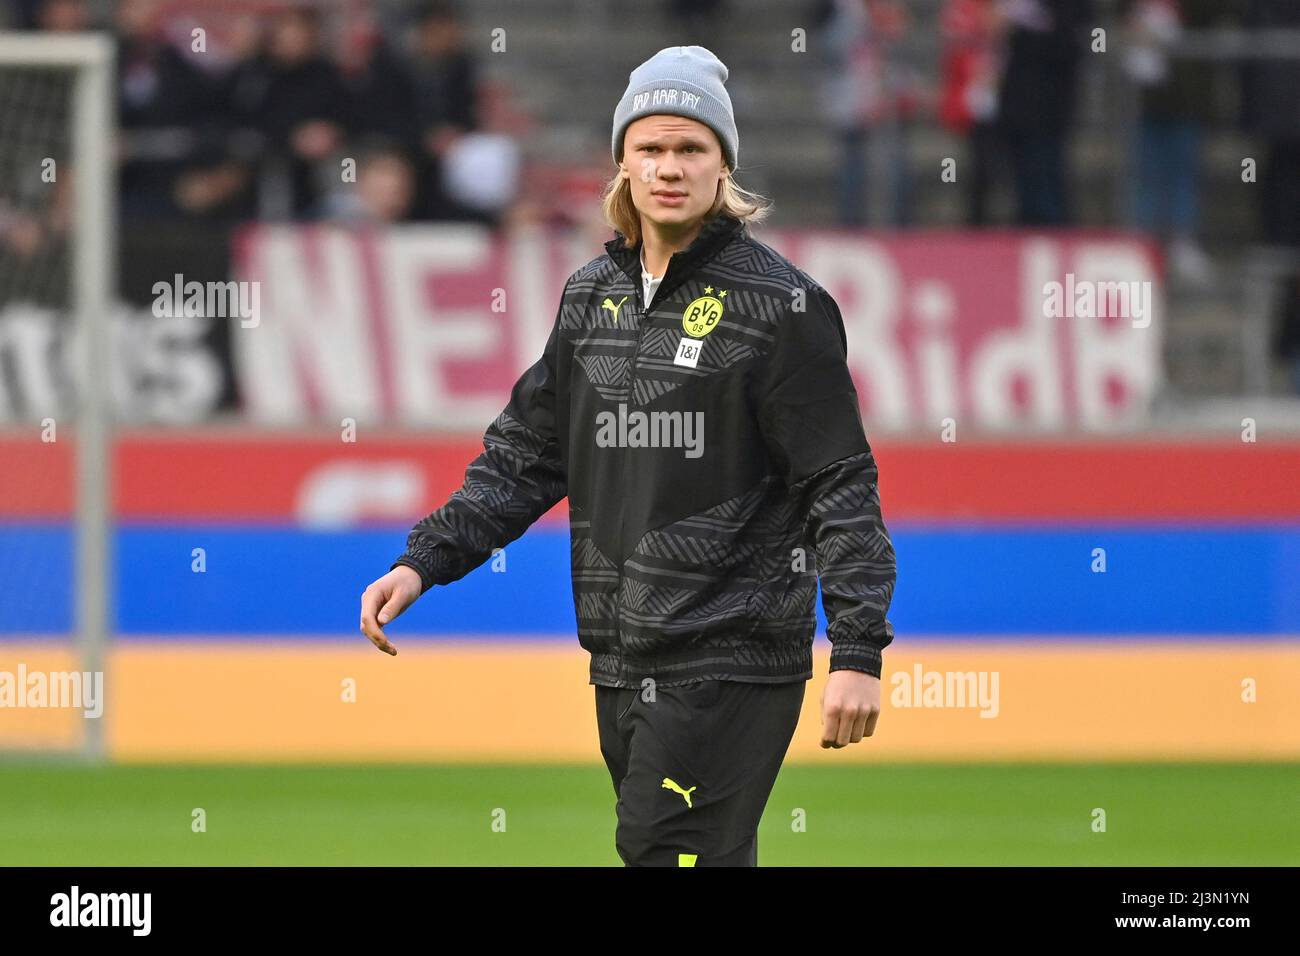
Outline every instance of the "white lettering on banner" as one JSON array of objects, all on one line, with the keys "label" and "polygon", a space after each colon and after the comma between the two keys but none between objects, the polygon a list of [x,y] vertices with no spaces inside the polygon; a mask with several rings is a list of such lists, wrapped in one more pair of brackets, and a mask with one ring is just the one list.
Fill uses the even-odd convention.
[{"label": "white lettering on banner", "polygon": [[591,257],[590,248],[585,242],[586,234],[579,230],[557,237],[557,233],[537,225],[524,224],[512,230],[505,239],[505,250],[502,260],[507,271],[501,286],[510,290],[508,313],[512,319],[513,359],[509,367],[522,371],[532,365],[542,355],[560,307],[559,296],[554,280],[556,271],[563,271],[566,277],[571,270],[557,270],[550,264],[550,251],[558,246],[564,249],[562,262],[572,262],[575,269]]},{"label": "white lettering on banner", "polygon": [[915,292],[910,296],[912,311],[921,334],[916,346],[918,371],[921,384],[920,397],[925,406],[924,421],[935,424],[946,418],[956,418],[960,411],[958,357],[952,331],[956,310],[956,302],[948,286],[940,281],[926,280],[918,285]]},{"label": "white lettering on banner", "polygon": [[[1163,323],[1154,320],[1163,303],[1147,301],[1144,314],[1132,311],[1133,322],[1107,322],[1102,315],[1077,316],[1064,322],[1072,337],[1077,402],[1080,421],[1085,428],[1097,429],[1138,424],[1146,408],[1142,402],[1123,402],[1117,409],[1106,403],[1109,390],[1122,387],[1138,396],[1153,395],[1160,386]],[[1073,269],[1100,281],[1109,278],[1132,281],[1151,295],[1150,290],[1160,288],[1151,260],[1130,243],[1089,244],[1074,256]]]},{"label": "white lettering on banner", "polygon": [[420,508],[426,493],[423,472],[409,461],[396,459],[371,463],[328,462],[312,469],[299,484],[293,512],[302,527],[329,530],[353,527],[364,519],[399,520]]},{"label": "white lettering on banner", "polygon": [[[208,419],[221,397],[223,375],[220,361],[206,341],[214,321],[206,316],[154,317],[150,309],[116,302],[99,313],[108,322],[114,360],[108,363],[109,392],[114,415],[123,422],[194,423]],[[21,420],[35,409],[57,417],[76,410],[76,371],[85,341],[85,323],[77,323],[58,310],[17,302],[0,310],[0,422]]]},{"label": "white lettering on banner", "polygon": [[[869,428],[892,430],[934,426],[945,417],[963,418],[982,430],[1059,429],[1075,425],[1096,431],[1141,419],[1160,377],[1160,338],[1158,300],[1148,309],[1144,299],[1134,301],[1133,322],[1111,323],[1089,316],[1065,319],[1044,316],[1043,289],[1069,269],[1107,289],[1119,282],[1158,289],[1153,257],[1145,242],[1134,240],[1058,240],[969,237],[910,237],[884,241],[825,239],[815,236],[783,245],[775,235],[768,242],[801,265],[836,297],[846,326],[850,364]],[[967,254],[979,259],[978,266],[966,262]]]},{"label": "white lettering on banner", "polygon": [[[1154,255],[1141,239],[951,235],[847,238],[841,235],[789,232],[765,238],[832,293],[844,319],[851,368],[868,430],[893,431],[935,427],[947,417],[975,430],[1106,428],[1140,420],[1160,377],[1161,305]],[[556,316],[563,277],[591,258],[591,236],[580,231],[520,230],[499,240],[478,227],[411,226],[380,233],[334,233],[330,239],[313,230],[255,226],[245,245],[244,276],[263,282],[263,322],[234,336],[239,389],[254,420],[326,421],[379,414],[391,421],[479,432],[506,406],[512,385],[539,358]],[[1132,309],[1134,322],[1083,315],[1069,318],[1044,315],[1044,288],[1070,275],[1106,290],[1119,283],[1153,291]],[[769,311],[787,303],[773,298]]]},{"label": "white lettering on banner", "polygon": [[358,253],[354,235],[341,229],[304,230],[285,225],[252,229],[243,270],[246,278],[260,281],[263,289],[262,320],[256,329],[242,329],[232,324],[232,340],[245,410],[258,423],[286,423],[335,418],[345,414],[361,422],[377,420],[382,408],[374,322],[368,312],[363,279],[364,260]]},{"label": "white lettering on banner", "polygon": [[[379,245],[380,274],[383,278],[383,302],[387,302],[397,414],[405,422],[453,429],[470,420],[484,425],[500,412],[507,396],[490,391],[457,395],[449,380],[447,363],[491,359],[508,351],[503,323],[511,321],[509,306],[503,315],[494,315],[489,308],[489,294],[466,296],[469,305],[456,309],[437,301],[431,288],[434,277],[473,273],[490,260],[489,232],[480,228],[433,231],[390,230]],[[537,360],[535,355],[517,367],[516,375]],[[488,290],[494,283],[479,283]]]},{"label": "white lettering on banner", "polygon": [[[1031,239],[1021,255],[1020,325],[987,334],[971,357],[968,384],[976,424],[989,429],[1007,429],[1016,427],[1059,428],[1065,423],[1061,376],[1061,363],[1056,341],[1057,320],[1044,316],[1036,305],[1046,276],[1054,274],[1055,258],[1052,243]],[[1028,400],[1028,415],[1018,412],[1016,389],[1017,382],[1024,383]]]},{"label": "white lettering on banner", "polygon": [[58,340],[60,330],[68,325],[56,311],[22,303],[14,303],[0,310],[0,385],[9,385],[0,389],[0,421],[14,421],[22,409],[38,409],[57,412],[64,407],[57,383],[59,378],[58,369],[48,359],[54,352],[53,344]]}]

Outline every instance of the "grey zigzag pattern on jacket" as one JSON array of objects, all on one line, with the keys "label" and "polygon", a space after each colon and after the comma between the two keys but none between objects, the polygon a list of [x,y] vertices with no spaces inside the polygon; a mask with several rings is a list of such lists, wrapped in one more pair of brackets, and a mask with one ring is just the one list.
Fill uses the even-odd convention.
[{"label": "grey zigzag pattern on jacket", "polygon": [[[831,646],[831,670],[850,669],[881,677],[882,651],[895,637],[887,616],[895,585],[895,554],[881,512],[876,460],[867,442],[849,369],[843,317],[828,291],[770,247],[723,222],[713,222],[671,264],[654,302],[641,303],[639,256],[617,240],[567,279],[544,356],[518,379],[505,410],[486,430],[483,453],[469,465],[463,487],[413,529],[397,563],[416,568],[426,589],[465,577],[568,494],[573,598],[579,642],[591,655],[591,682],[633,688],[648,675],[665,684],[720,678],[774,683],[810,678],[819,580]],[[700,415],[709,424],[701,458],[597,439],[593,422],[622,404],[659,413]],[[698,299],[726,295],[693,366],[674,362],[685,313]]]},{"label": "grey zigzag pattern on jacket", "polygon": [[422,567],[432,572],[432,578],[421,572],[425,591],[434,584],[456,581],[490,558],[492,550],[520,537],[526,529],[566,495],[566,481],[552,442],[551,446],[504,410],[491,424],[484,435],[484,451],[468,465],[463,486],[452,494],[446,504],[419,522],[407,536],[407,556],[414,560],[400,562],[420,571]]}]

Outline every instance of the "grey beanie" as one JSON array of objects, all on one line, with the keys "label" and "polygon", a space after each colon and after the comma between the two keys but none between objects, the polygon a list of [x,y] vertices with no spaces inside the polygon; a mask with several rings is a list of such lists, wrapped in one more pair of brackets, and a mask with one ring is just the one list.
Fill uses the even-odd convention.
[{"label": "grey beanie", "polygon": [[620,162],[625,132],[631,122],[646,115],[667,114],[689,117],[711,127],[721,142],[726,163],[731,171],[735,172],[738,149],[738,136],[730,98],[723,84],[728,76],[728,69],[712,52],[700,45],[669,47],[661,50],[631,72],[628,86],[614,112],[612,150],[615,163]]}]

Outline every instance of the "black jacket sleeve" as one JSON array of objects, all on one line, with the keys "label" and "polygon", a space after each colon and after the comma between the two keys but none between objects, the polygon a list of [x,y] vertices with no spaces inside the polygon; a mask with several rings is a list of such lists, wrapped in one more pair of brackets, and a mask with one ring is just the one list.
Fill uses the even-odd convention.
[{"label": "black jacket sleeve", "polygon": [[805,311],[792,310],[780,320],[770,358],[758,381],[759,424],[773,462],[789,487],[797,491],[807,510],[806,539],[813,542],[832,650],[830,670],[851,669],[881,677],[882,651],[893,639],[893,629],[886,616],[896,583],[895,552],[881,514],[877,467],[862,425],[858,397],[847,366],[847,341],[840,309],[826,290],[816,286],[808,290]]},{"label": "black jacket sleeve", "polygon": [[507,406],[489,426],[483,438],[484,451],[468,465],[464,482],[443,506],[417,523],[409,534],[406,551],[390,567],[409,566],[421,574],[423,593],[436,584],[447,584],[460,579],[488,559],[493,551],[520,537],[526,529],[567,495],[567,478],[561,458],[556,427],[556,354],[560,346],[559,313],[541,358],[516,381]]}]

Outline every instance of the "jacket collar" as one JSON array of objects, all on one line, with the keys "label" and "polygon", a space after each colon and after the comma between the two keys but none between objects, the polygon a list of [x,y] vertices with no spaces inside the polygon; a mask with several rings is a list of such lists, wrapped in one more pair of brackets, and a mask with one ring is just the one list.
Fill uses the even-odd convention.
[{"label": "jacket collar", "polygon": [[[705,223],[696,237],[686,249],[672,254],[655,299],[666,296],[696,269],[710,259],[738,233],[744,229],[743,220],[724,214],[719,214]],[[615,238],[604,244],[607,253],[619,268],[631,278],[635,288],[641,288],[641,243],[628,247],[626,235],[615,229]]]}]

